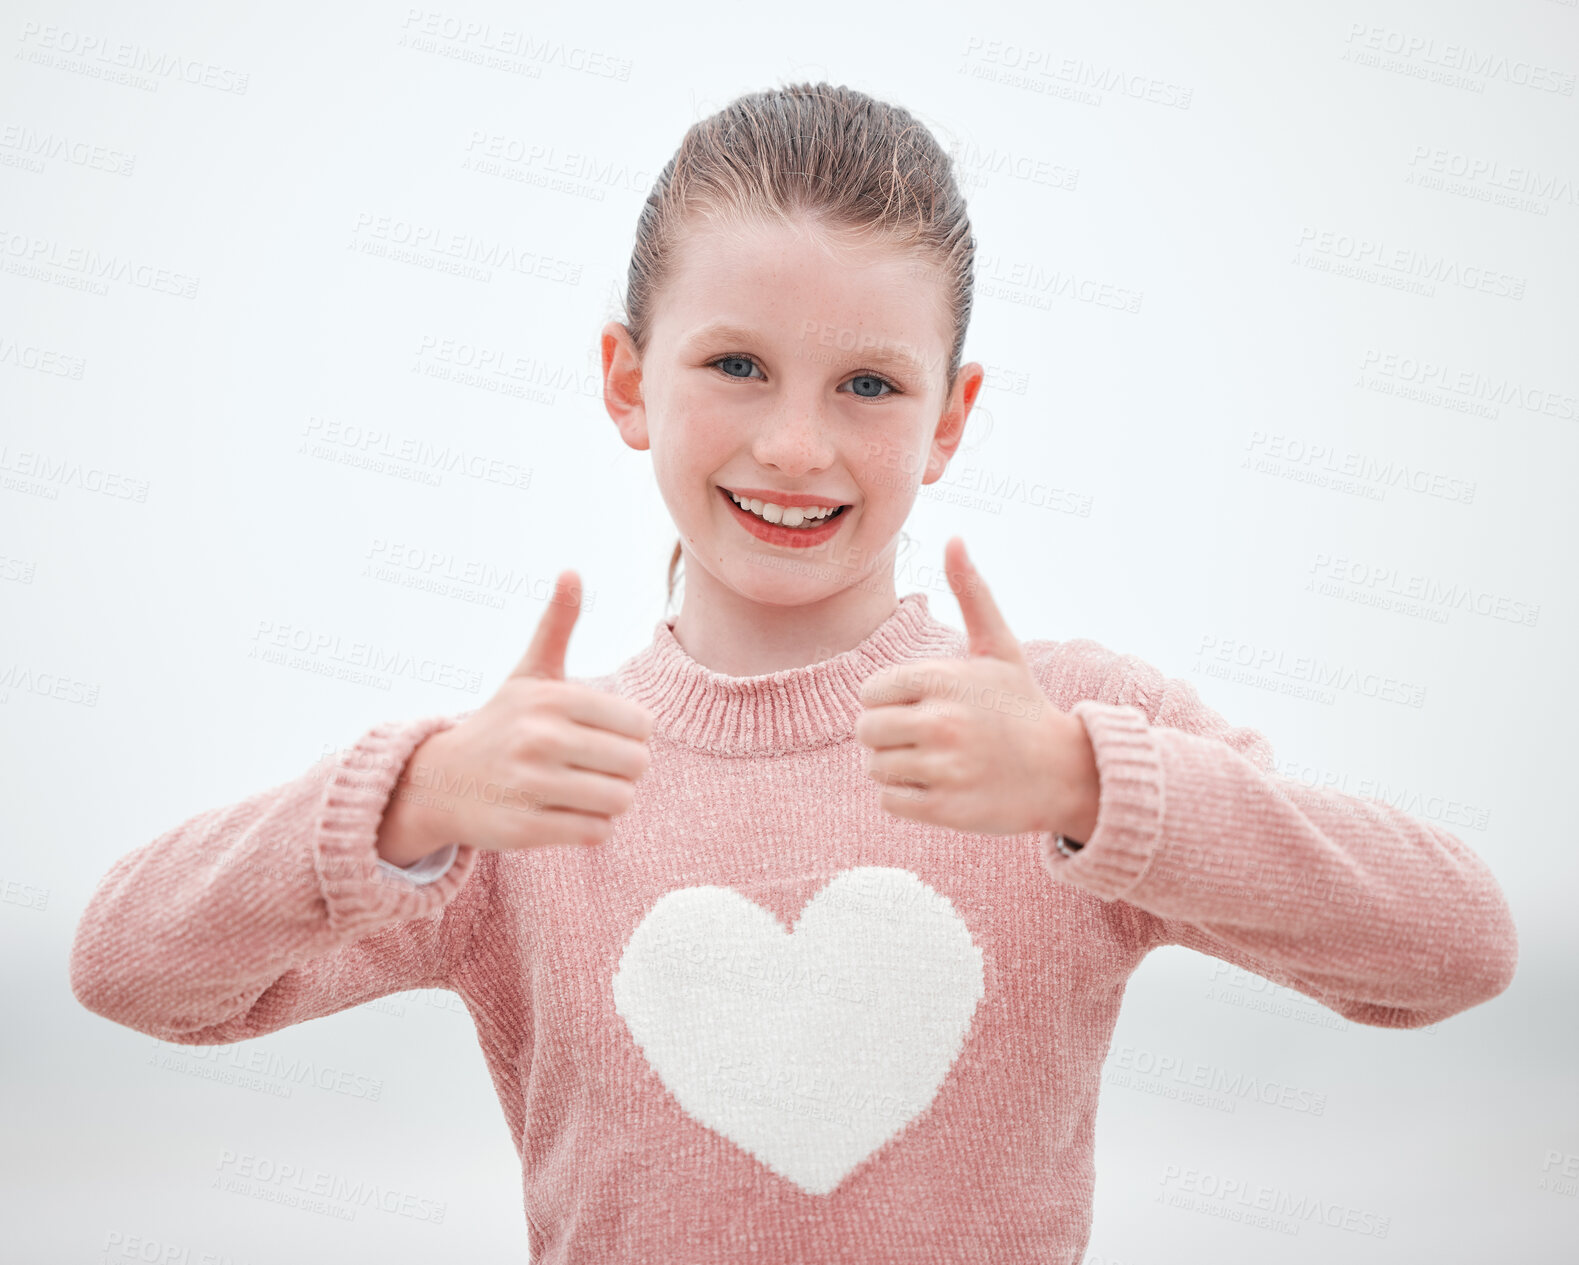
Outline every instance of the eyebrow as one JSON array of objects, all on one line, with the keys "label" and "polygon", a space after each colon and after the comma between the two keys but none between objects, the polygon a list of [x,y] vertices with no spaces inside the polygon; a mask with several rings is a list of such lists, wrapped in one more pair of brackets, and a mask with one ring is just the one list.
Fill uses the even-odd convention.
[{"label": "eyebrow", "polygon": [[[824,344],[820,335],[837,332],[826,326],[803,332],[800,340],[803,346],[826,347],[830,356],[844,351],[851,360],[864,360],[869,363],[885,365],[924,379],[927,371],[920,358],[904,349],[905,344],[885,343],[871,343],[845,348],[838,345],[837,338]],[[746,343],[766,341],[758,331],[726,321],[717,321],[699,328],[688,337],[685,344],[689,348],[711,341],[724,340]]]}]

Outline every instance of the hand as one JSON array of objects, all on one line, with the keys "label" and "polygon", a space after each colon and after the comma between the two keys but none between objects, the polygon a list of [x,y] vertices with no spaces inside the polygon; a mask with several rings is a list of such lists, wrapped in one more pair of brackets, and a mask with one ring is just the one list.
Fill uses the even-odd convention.
[{"label": "hand", "polygon": [[428,737],[413,753],[401,782],[424,789],[423,846],[413,843],[399,865],[457,840],[482,850],[505,851],[558,845],[602,843],[612,834],[613,820],[633,805],[636,783],[650,765],[647,741],[654,727],[650,709],[618,695],[564,680],[565,649],[580,608],[580,581],[575,571],[562,572],[528,650],[491,699],[456,726]]},{"label": "hand", "polygon": [[962,538],[955,536],[945,546],[946,573],[966,623],[970,657],[962,660],[922,659],[892,666],[865,679],[859,697],[868,710],[858,720],[854,736],[870,749],[866,772],[886,787],[880,805],[894,815],[968,832],[1011,834],[1033,831],[1061,832],[1075,841],[1087,841],[1095,828],[1099,786],[1094,756],[1083,723],[1047,700],[979,573],[967,559]]}]

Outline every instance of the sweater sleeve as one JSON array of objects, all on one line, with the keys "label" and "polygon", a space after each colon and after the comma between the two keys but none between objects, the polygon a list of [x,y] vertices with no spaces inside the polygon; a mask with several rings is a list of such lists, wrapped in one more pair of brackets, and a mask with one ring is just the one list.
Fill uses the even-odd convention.
[{"label": "sweater sleeve", "polygon": [[1373,798],[1348,795],[1276,776],[1271,745],[1255,729],[1232,727],[1200,699],[1190,681],[1166,678],[1153,665],[1084,639],[1064,645],[1074,664],[1046,672],[1050,698],[1064,690],[1091,738],[1100,784],[1097,824],[1085,846],[1070,857],[1058,854],[1048,833],[1038,837],[1042,863],[1054,878],[1133,907],[1146,948],[1182,944],[1301,992],[1355,1023],[1409,1029],[1432,1024],[1499,995],[1512,982],[1518,955],[1517,933],[1506,897],[1488,866],[1454,834]]},{"label": "sweater sleeve", "polygon": [[[435,717],[376,725],[353,744],[295,779],[237,802],[199,814],[119,859],[95,888],[77,925],[68,964],[72,992],[87,1009],[127,1027],[177,1044],[211,1045],[251,1038],[405,989],[451,985],[484,893],[478,883],[463,891],[478,857],[472,846],[459,843],[444,873],[424,883],[382,862],[375,852],[378,827],[405,762],[423,739],[456,723],[459,717]],[[416,863],[429,866],[444,850]]]}]

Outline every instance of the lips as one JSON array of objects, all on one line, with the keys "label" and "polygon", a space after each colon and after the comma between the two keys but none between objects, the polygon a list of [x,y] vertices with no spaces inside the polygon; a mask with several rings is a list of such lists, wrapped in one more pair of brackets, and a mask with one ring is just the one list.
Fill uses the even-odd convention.
[{"label": "lips", "polygon": [[[730,513],[743,528],[758,538],[768,543],[793,548],[805,548],[822,543],[840,531],[851,507],[846,506],[817,525],[808,527],[788,527],[772,523],[740,507],[731,496],[729,491],[720,487],[719,492]],[[788,499],[827,506],[827,501],[818,502],[806,497]],[[742,489],[740,494],[755,490]]]},{"label": "lips", "polygon": [[725,488],[724,490],[748,501],[754,499],[761,500],[764,504],[771,503],[787,508],[821,508],[830,509],[840,507],[842,503],[834,501],[831,497],[820,497],[815,495],[780,492],[770,489],[747,487]]}]

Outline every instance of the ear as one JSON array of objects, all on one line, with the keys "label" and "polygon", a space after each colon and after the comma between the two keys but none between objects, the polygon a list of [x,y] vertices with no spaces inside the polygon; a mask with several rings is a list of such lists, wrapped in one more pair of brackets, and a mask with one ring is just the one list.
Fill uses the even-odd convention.
[{"label": "ear", "polygon": [[928,456],[927,466],[921,481],[924,485],[934,482],[940,478],[962,439],[967,418],[984,381],[985,374],[982,364],[970,362],[961,367],[939,419]]},{"label": "ear", "polygon": [[603,397],[605,405],[623,440],[631,449],[644,450],[649,447],[646,412],[641,392],[641,359],[629,330],[621,321],[610,321],[604,326],[601,336],[601,354],[603,374]]}]

